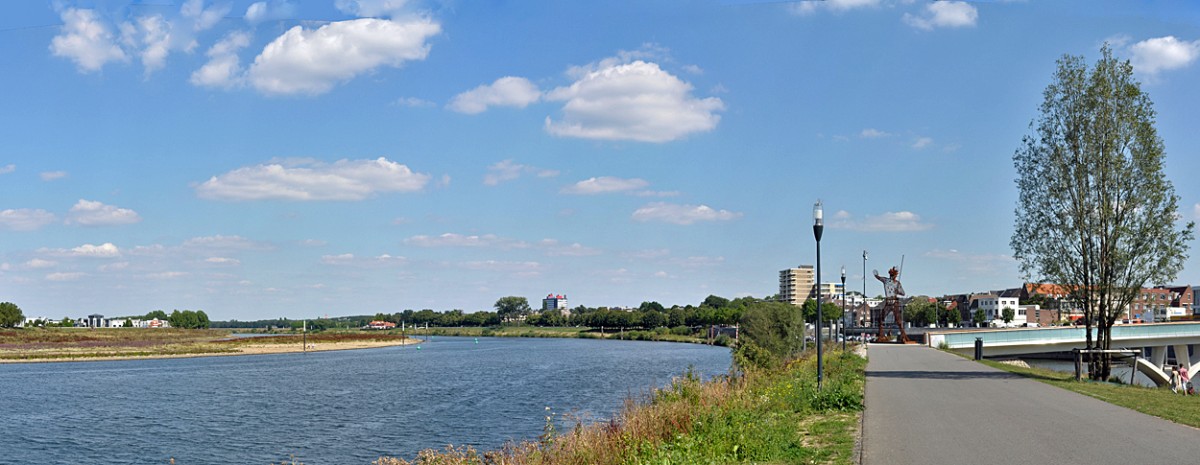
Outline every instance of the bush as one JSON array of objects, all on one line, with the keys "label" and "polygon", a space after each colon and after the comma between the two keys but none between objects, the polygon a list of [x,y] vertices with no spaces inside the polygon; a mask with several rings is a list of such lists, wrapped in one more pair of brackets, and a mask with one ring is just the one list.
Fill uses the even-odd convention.
[{"label": "bush", "polygon": [[685,336],[692,334],[691,328],[683,325],[671,327],[670,332],[671,334]]}]

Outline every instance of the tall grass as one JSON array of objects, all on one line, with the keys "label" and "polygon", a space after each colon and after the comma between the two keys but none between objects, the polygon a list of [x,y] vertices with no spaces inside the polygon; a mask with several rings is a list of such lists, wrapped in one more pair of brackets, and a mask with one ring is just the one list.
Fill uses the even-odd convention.
[{"label": "tall grass", "polygon": [[753,371],[740,375],[723,376],[705,382],[691,372],[675,379],[669,387],[656,391],[644,402],[627,401],[623,410],[609,422],[577,425],[566,432],[558,432],[548,416],[545,432],[538,440],[510,444],[498,450],[481,452],[467,446],[422,451],[412,460],[382,456],[374,465],[514,465],[697,464],[746,462],[763,463],[823,463],[848,464],[852,459],[858,413],[862,410],[865,360],[850,353],[833,352],[827,356],[824,390],[816,391],[815,359],[810,355],[787,363],[778,369]]}]

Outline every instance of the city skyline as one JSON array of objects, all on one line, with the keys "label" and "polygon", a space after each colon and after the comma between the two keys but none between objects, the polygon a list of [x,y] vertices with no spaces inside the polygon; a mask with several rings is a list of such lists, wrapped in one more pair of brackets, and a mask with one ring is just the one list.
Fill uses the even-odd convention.
[{"label": "city skyline", "polygon": [[[1016,196],[1012,161],[1062,54],[1082,55],[1092,64],[1104,42],[1131,64],[1158,112],[1157,128],[1166,148],[1165,170],[1180,196],[1181,221],[1200,219],[1200,187],[1188,175],[1200,172],[1200,137],[1191,126],[1200,103],[1200,7],[1182,2],[1099,2],[1084,8],[1052,2],[831,0],[822,2],[713,1],[589,4],[374,0],[141,2],[98,1],[13,2],[0,6],[5,103],[0,118],[0,301],[17,302],[28,316],[139,314],[158,309],[202,309],[214,320],[371,314],[421,308],[487,310],[501,296],[569,295],[574,306],[695,305],[708,295],[761,297],[779,292],[779,270],[815,262],[811,206],[820,198],[825,209],[821,282],[837,282],[845,265],[848,290],[860,290],[866,249],[866,275],[905,263],[904,284],[910,295],[940,295],[1017,287],[1023,282],[1009,247]],[[1200,259],[1194,251],[1174,284],[1200,284]]]}]

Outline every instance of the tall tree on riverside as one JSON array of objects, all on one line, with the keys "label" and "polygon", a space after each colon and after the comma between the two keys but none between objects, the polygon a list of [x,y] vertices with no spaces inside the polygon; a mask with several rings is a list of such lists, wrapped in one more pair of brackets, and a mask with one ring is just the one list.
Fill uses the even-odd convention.
[{"label": "tall tree on riverside", "polygon": [[[1026,278],[1034,275],[1069,289],[1072,299],[1084,303],[1088,348],[1111,349],[1111,326],[1147,283],[1163,284],[1175,278],[1187,257],[1188,242],[1193,238],[1194,223],[1177,226],[1179,199],[1163,172],[1164,146],[1155,129],[1155,113],[1151,101],[1133,76],[1131,63],[1115,59],[1107,45],[1101,49],[1101,57],[1090,70],[1082,57],[1066,55],[1059,60],[1052,83],[1045,89],[1039,117],[1031,125],[1033,133],[1025,137],[1014,156],[1019,194],[1011,246]],[[1092,357],[1089,367],[1092,379],[1107,379],[1112,371],[1109,357]],[[1093,343],[1093,325],[1097,329]]]},{"label": "tall tree on riverside", "polygon": [[22,311],[16,304],[9,302],[0,302],[0,327],[14,327],[24,321],[24,317]]},{"label": "tall tree on riverside", "polygon": [[531,313],[531,309],[525,297],[511,296],[507,296],[497,300],[494,306],[498,314],[505,321],[517,319],[522,316],[526,316]]}]

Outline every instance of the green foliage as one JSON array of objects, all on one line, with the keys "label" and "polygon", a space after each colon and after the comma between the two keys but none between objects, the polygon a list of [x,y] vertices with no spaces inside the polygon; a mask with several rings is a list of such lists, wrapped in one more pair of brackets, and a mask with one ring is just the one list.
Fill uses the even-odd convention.
[{"label": "green foliage", "polygon": [[804,327],[800,310],[789,304],[778,302],[757,302],[745,309],[741,324],[741,341],[735,351],[734,358],[743,368],[752,367],[769,367],[776,366],[783,360],[799,353],[802,345]]},{"label": "green foliage", "polygon": [[12,328],[24,321],[24,316],[20,308],[15,304],[11,302],[0,302],[0,327]]},{"label": "green foliage", "polygon": [[1015,317],[1015,313],[1013,309],[1009,307],[1005,307],[1002,311],[1002,318],[1005,323],[1011,323]]},{"label": "green foliage", "polygon": [[210,321],[207,315],[202,311],[180,310],[175,310],[166,318],[172,327],[186,329],[206,329],[210,327]]},{"label": "green foliage", "polygon": [[168,320],[168,315],[162,310],[155,310],[146,314],[144,319],[149,320],[155,319],[164,320]]},{"label": "green foliage", "polygon": [[973,322],[977,326],[987,324],[985,320],[986,316],[985,312],[981,309],[977,309],[972,313]]},{"label": "green foliage", "polygon": [[133,324],[132,319],[127,319],[123,322],[122,327],[128,328],[132,328]]},{"label": "green foliage", "polygon": [[517,296],[508,296],[498,299],[494,305],[496,312],[502,319],[507,321],[516,319],[531,314],[531,309],[526,298]]},{"label": "green foliage", "polygon": [[64,316],[60,321],[59,326],[62,327],[74,327],[75,325],[75,321],[68,317]]}]

